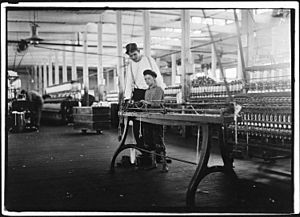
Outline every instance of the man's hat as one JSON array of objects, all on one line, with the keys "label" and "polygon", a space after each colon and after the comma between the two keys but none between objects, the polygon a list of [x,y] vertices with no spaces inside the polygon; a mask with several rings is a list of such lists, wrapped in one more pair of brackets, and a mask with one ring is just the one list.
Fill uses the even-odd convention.
[{"label": "man's hat", "polygon": [[157,75],[154,71],[150,70],[145,70],[143,73],[144,77],[146,75],[150,75],[155,78],[157,77]]},{"label": "man's hat", "polygon": [[128,53],[130,52],[138,51],[139,50],[136,43],[130,43],[126,45],[126,54],[130,54]]}]

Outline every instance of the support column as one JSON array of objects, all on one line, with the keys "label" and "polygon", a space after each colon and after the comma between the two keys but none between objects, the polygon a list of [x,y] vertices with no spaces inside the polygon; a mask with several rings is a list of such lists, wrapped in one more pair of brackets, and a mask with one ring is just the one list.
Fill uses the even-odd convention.
[{"label": "support column", "polygon": [[197,57],[195,53],[192,53],[190,50],[191,56],[191,61],[190,59],[191,63],[191,66],[192,74],[195,74],[196,72],[196,62],[195,61]]},{"label": "support column", "polygon": [[[71,80],[77,80],[77,73],[75,59],[75,55],[76,49],[75,51],[75,46],[72,46],[72,71]],[[76,43],[75,39],[74,41],[74,45]],[[75,37],[76,39],[76,34]]]},{"label": "support column", "polygon": [[117,30],[117,54],[118,58],[117,67],[117,73],[119,77],[119,80],[118,84],[119,88],[119,103],[120,105],[124,97],[124,69],[122,65],[123,65],[123,60],[122,55],[123,57],[122,48],[122,11],[118,10],[119,11],[116,11]]},{"label": "support column", "polygon": [[48,71],[49,75],[48,73],[49,76],[48,83],[49,86],[51,86],[53,85],[53,77],[52,62],[52,55],[50,52],[49,56]]},{"label": "support column", "polygon": [[[182,70],[181,79],[181,84],[182,88],[181,89],[182,95],[181,100],[184,104],[187,100],[190,88],[189,83],[188,73],[192,72],[191,71],[191,61],[190,40],[190,11],[188,10],[181,10],[181,30],[182,28],[181,35],[181,66]],[[183,137],[187,137],[190,131],[189,127],[183,127],[183,131],[182,135]],[[184,108],[184,106],[181,107]]]},{"label": "support column", "polygon": [[[218,70],[220,82],[221,81],[225,80],[224,79],[223,75],[221,71],[222,70]],[[225,70],[223,68],[223,72],[225,76]]]},{"label": "support column", "polygon": [[43,82],[42,78],[43,76],[43,72],[41,62],[38,67],[39,67],[39,89],[38,87],[39,91],[38,91],[41,95],[43,92]]},{"label": "support column", "polygon": [[102,55],[103,53],[103,41],[102,43],[103,28],[102,24],[103,20],[103,15],[101,14],[99,19],[98,26],[98,59],[97,76],[97,83],[98,95],[98,99],[99,101],[103,101],[104,89],[104,84],[103,67]]},{"label": "support column", "polygon": [[216,75],[217,63],[216,52],[215,52],[213,44],[211,46],[211,72],[210,76],[214,79],[216,79],[217,76]]},{"label": "support column", "polygon": [[160,58],[156,58],[155,60],[158,67],[160,70]]},{"label": "support column", "polygon": [[54,76],[55,84],[59,84],[59,66],[58,53],[59,52],[55,51],[55,72]]},{"label": "support column", "polygon": [[108,93],[110,90],[110,85],[109,72],[111,70],[107,70],[106,73],[106,87]]},{"label": "support column", "polygon": [[30,82],[30,90],[34,90],[34,67],[32,66],[30,66],[29,71],[30,79],[29,84]]},{"label": "support column", "polygon": [[[205,64],[204,71],[205,76],[208,76],[209,68],[208,64]],[[210,72],[210,74],[211,74],[211,73]]]},{"label": "support column", "polygon": [[149,10],[144,10],[143,13],[144,29],[144,54],[147,56],[151,56],[151,48],[150,50],[151,43],[150,38],[151,40],[150,29],[150,14]]},{"label": "support column", "polygon": [[67,71],[66,58],[66,54],[65,50],[66,48],[67,47],[63,46],[62,57],[63,62],[62,67],[62,81],[63,83],[67,82]]},{"label": "support column", "polygon": [[254,52],[254,25],[253,14],[253,10],[241,10],[241,35],[244,40],[245,38],[243,45],[244,54],[244,58],[245,66],[250,66],[254,64],[253,60]]},{"label": "support column", "polygon": [[[242,78],[246,80],[247,80],[248,75],[243,70],[245,70],[245,66],[249,65],[249,60],[254,57],[252,56],[249,56],[249,47],[248,42],[249,44],[248,30],[250,19],[252,19],[249,14],[248,10],[241,10],[241,28],[240,28],[236,11],[234,9],[234,15],[235,19],[236,29],[238,37],[238,48],[240,53],[239,53],[238,57],[240,61],[242,69],[242,70],[238,72],[239,73],[237,74],[242,73]],[[253,34],[252,32],[252,36],[253,38]],[[255,53],[251,54],[253,55]]]},{"label": "support column", "polygon": [[118,91],[118,81],[117,70],[115,67],[113,70],[113,85],[114,91]]},{"label": "support column", "polygon": [[243,69],[241,59],[241,53],[239,48],[239,44],[237,42],[237,52],[238,50],[237,55],[237,72],[236,79],[239,80],[243,78],[243,74],[242,71]]},{"label": "support column", "polygon": [[253,11],[253,9],[249,9],[248,12],[248,17],[250,16],[250,18],[248,18],[248,28],[247,26],[248,35],[247,44],[248,54],[247,63],[246,61],[245,66],[251,66],[255,64],[254,60],[255,54],[255,45],[254,28],[255,24],[253,19],[251,18],[254,16]]},{"label": "support column", "polygon": [[48,86],[47,83],[48,85],[47,81],[48,83],[47,75],[47,66],[46,59],[43,66],[43,92],[42,90],[43,94],[44,94],[46,90],[46,87]]},{"label": "support column", "polygon": [[188,95],[188,80],[187,75],[189,68],[191,52],[190,51],[190,11],[188,10],[181,10],[181,30],[182,28],[181,37],[181,64],[182,72],[181,76],[182,94],[182,103],[186,102]]},{"label": "support column", "polygon": [[172,70],[171,77],[171,85],[175,85],[176,79],[176,66],[177,68],[176,63],[176,54],[172,54],[171,57]]},{"label": "support column", "polygon": [[89,89],[89,74],[88,70],[87,55],[87,26],[86,26],[83,36],[83,53],[84,51],[83,57],[84,61],[82,62],[84,62],[83,69],[83,83],[84,87],[86,90],[87,92]]},{"label": "support column", "polygon": [[38,91],[38,66],[36,65],[34,65],[34,90],[37,91]]}]

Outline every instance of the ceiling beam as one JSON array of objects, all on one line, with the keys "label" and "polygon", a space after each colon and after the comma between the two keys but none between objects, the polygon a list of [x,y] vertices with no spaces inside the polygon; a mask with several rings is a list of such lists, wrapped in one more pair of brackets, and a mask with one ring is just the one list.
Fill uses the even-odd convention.
[{"label": "ceiling beam", "polygon": [[99,15],[103,13],[105,11],[103,10],[81,10],[79,9],[75,11],[73,10],[8,10],[7,13],[7,22],[14,21],[33,22],[34,20],[34,14],[35,12],[36,21],[39,22],[50,23],[73,24],[85,24],[89,22],[98,22],[99,20]]}]

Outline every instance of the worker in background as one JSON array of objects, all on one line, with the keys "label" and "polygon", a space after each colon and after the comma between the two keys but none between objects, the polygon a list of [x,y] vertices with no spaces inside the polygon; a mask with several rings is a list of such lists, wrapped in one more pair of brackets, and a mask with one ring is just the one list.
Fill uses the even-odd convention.
[{"label": "worker in background", "polygon": [[[166,157],[166,151],[165,146],[163,140],[163,126],[161,125],[148,123],[144,123],[143,129],[144,131],[144,142],[147,149],[152,152],[151,156],[151,161],[150,168],[156,168],[156,157],[155,153],[159,152],[158,153]],[[156,79],[157,75],[154,71],[150,70],[145,70],[143,73],[146,84],[150,87],[145,91],[145,100],[140,101],[145,104],[147,108],[158,108],[162,105],[164,98],[164,93],[163,89],[156,84]],[[162,157],[162,164],[163,162],[162,171],[167,173],[168,169],[165,157]]]},{"label": "worker in background", "polygon": [[39,132],[40,126],[41,112],[42,114],[43,99],[41,95],[37,92],[33,90],[29,91],[22,90],[20,94],[24,95],[27,101],[31,102],[31,110],[30,108],[32,124],[36,131]]},{"label": "worker in background", "polygon": [[95,101],[95,97],[89,94],[87,89],[85,86],[84,91],[84,93],[81,99],[81,105],[84,106],[91,106]]},{"label": "worker in background", "polygon": [[[127,68],[126,75],[125,92],[124,94],[125,102],[131,101],[136,102],[145,99],[145,92],[148,87],[145,81],[143,73],[145,70],[149,69],[156,72],[157,76],[156,80],[157,86],[161,87],[164,91],[165,85],[158,66],[153,58],[141,54],[139,49],[136,43],[130,43],[126,45],[126,54],[130,57],[129,64]],[[138,121],[133,121],[133,130],[135,139],[138,147],[143,147],[144,145],[143,139],[139,132],[140,125]]]}]

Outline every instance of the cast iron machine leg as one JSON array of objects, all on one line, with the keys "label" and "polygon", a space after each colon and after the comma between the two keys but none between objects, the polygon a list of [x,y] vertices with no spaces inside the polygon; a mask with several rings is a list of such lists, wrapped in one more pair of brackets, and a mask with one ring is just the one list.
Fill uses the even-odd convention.
[{"label": "cast iron machine leg", "polygon": [[222,126],[218,126],[219,134],[219,146],[221,153],[222,158],[224,165],[222,166],[216,166],[208,167],[207,163],[209,159],[210,154],[210,150],[212,130],[212,125],[202,125],[202,141],[200,149],[199,160],[198,165],[194,174],[189,184],[186,196],[186,204],[189,209],[195,207],[195,194],[198,186],[204,177],[211,173],[218,172],[222,172],[229,175],[236,181],[237,177],[233,169],[233,164],[232,166],[233,161],[228,150],[226,142],[226,133],[224,133],[224,129]]},{"label": "cast iron machine leg", "polygon": [[111,161],[110,170],[112,172],[114,172],[115,161],[117,157],[120,152],[127,148],[126,144],[125,143],[127,137],[128,131],[129,126],[130,118],[125,117],[124,120],[124,124],[125,124],[123,133],[120,141],[119,146],[115,152]]},{"label": "cast iron machine leg", "polygon": [[208,125],[203,125],[201,126],[202,134],[202,140],[200,148],[199,159],[198,165],[194,174],[189,184],[186,196],[186,203],[187,207],[194,207],[195,203],[195,193],[200,182],[206,175],[207,168],[207,164],[209,159],[210,149],[210,139],[209,130],[210,130]]},{"label": "cast iron machine leg", "polygon": [[226,127],[226,125],[222,126],[220,126],[219,131],[219,137],[218,142],[219,140],[219,147],[221,152],[221,156],[224,164],[224,172],[232,176],[232,178],[237,179],[236,173],[234,172],[233,167],[233,159],[232,154],[227,144]]}]

